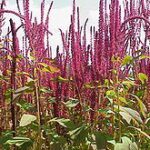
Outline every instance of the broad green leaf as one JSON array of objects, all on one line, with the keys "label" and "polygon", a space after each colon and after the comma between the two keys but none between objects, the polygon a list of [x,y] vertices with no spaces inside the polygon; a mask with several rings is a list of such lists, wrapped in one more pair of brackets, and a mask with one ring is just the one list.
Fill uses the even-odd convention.
[{"label": "broad green leaf", "polygon": [[141,89],[142,90],[138,90],[136,93],[136,96],[141,99],[142,99],[145,93],[145,91]]},{"label": "broad green leaf", "polygon": [[30,138],[22,137],[14,137],[10,140],[7,140],[5,144],[14,145],[19,146],[19,147],[26,143],[32,143],[32,142]]},{"label": "broad green leaf", "polygon": [[75,127],[75,124],[74,126],[73,121],[72,123],[70,119],[60,118],[61,119],[57,118],[54,118],[49,121],[50,122],[56,122],[62,126],[66,128],[67,128],[71,129]]},{"label": "broad green leaf", "polygon": [[106,92],[106,97],[109,99],[114,99],[118,96],[116,96],[116,92],[114,90],[110,90]]},{"label": "broad green leaf", "polygon": [[130,146],[123,143],[116,143],[114,149],[115,150],[130,150],[129,147]]},{"label": "broad green leaf", "polygon": [[121,112],[119,112],[123,119],[126,120],[127,123],[130,124],[132,117],[129,113],[123,112],[119,111]]},{"label": "broad green leaf", "polygon": [[[120,110],[127,113],[132,116],[132,118],[141,123],[143,123],[142,118],[141,120],[140,114],[136,111],[130,108],[126,107],[124,107],[120,106]],[[117,109],[117,106],[116,107]]]},{"label": "broad green leaf", "polygon": [[124,136],[125,137],[121,137],[122,143],[127,144],[125,145],[130,145],[132,142],[128,137]]},{"label": "broad green leaf", "polygon": [[116,141],[115,140],[107,141],[109,143],[113,145],[114,145],[114,150],[138,150],[137,144],[136,143],[131,141],[128,137],[124,136],[125,137],[121,137],[121,143],[116,143]]},{"label": "broad green leaf", "polygon": [[101,116],[102,114],[102,116],[108,118],[106,117],[110,117],[110,114],[114,114],[112,113],[114,112],[111,113],[110,110],[104,109],[98,109],[98,113],[99,111]]},{"label": "broad green leaf", "polygon": [[33,79],[29,77],[27,77],[27,81],[26,86],[27,86],[31,87],[35,85],[36,80]]},{"label": "broad green leaf", "polygon": [[148,79],[147,75],[143,73],[139,73],[138,76],[138,77],[142,84],[146,83],[148,80]]},{"label": "broad green leaf", "polygon": [[109,143],[113,145],[117,144],[116,143],[116,141],[114,140],[108,140],[107,143]]},{"label": "broad green leaf", "polygon": [[17,100],[17,98],[18,100],[21,95],[21,93],[13,93],[13,101]]},{"label": "broad green leaf", "polygon": [[133,142],[127,137],[125,136],[121,138],[122,142],[123,143],[116,143],[114,149],[115,150],[138,150],[138,148],[135,142]]},{"label": "broad green leaf", "polygon": [[133,81],[128,80],[124,81],[121,83],[129,88],[132,88],[130,87],[135,86],[135,82]]},{"label": "broad green leaf", "polygon": [[44,63],[38,63],[43,66],[42,71],[45,72],[53,73],[57,73],[61,70],[59,69],[58,68],[51,65],[48,65]]},{"label": "broad green leaf", "polygon": [[124,97],[119,96],[119,100],[123,103],[128,104],[128,103]]},{"label": "broad green leaf", "polygon": [[84,125],[81,126],[73,130],[69,131],[68,135],[69,134],[71,138],[71,139],[76,140],[80,142],[85,140],[86,137],[87,139],[88,133],[88,126]]},{"label": "broad green leaf", "polygon": [[143,102],[141,102],[143,101],[139,99],[136,95],[132,94],[130,94],[134,97],[134,99],[135,97],[138,102],[138,104],[140,108],[140,110],[143,116],[146,118],[147,109]]},{"label": "broad green leaf", "polygon": [[18,106],[22,109],[27,111],[28,110],[33,107],[31,103],[29,103],[24,100],[19,100],[19,102],[15,104]]},{"label": "broad green leaf", "polygon": [[30,88],[28,86],[24,86],[24,87],[19,88],[16,90],[15,91],[16,95],[18,93],[24,92],[28,89]]},{"label": "broad green leaf", "polygon": [[104,133],[99,132],[95,132],[94,134],[96,142],[96,145],[98,150],[101,149],[106,149],[106,145],[107,141],[106,134]]},{"label": "broad green leaf", "polygon": [[36,116],[28,114],[24,114],[21,119],[20,122],[20,126],[24,127],[25,126],[29,125],[30,124],[37,119]]},{"label": "broad green leaf", "polygon": [[131,63],[133,59],[131,56],[128,55],[124,57],[122,61],[122,66],[124,66]]},{"label": "broad green leaf", "polygon": [[130,144],[130,150],[139,150],[139,149],[136,143],[134,142]]},{"label": "broad green leaf", "polygon": [[1,132],[0,141],[0,145],[4,145],[5,142],[11,139],[12,139],[14,131],[8,130],[4,131]]},{"label": "broad green leaf", "polygon": [[70,99],[69,101],[65,102],[64,103],[66,107],[71,108],[75,107],[79,104],[79,100],[77,99]]},{"label": "broad green leaf", "polygon": [[117,143],[114,148],[114,150],[139,150],[136,143],[135,142],[133,143],[128,144],[122,143]]}]

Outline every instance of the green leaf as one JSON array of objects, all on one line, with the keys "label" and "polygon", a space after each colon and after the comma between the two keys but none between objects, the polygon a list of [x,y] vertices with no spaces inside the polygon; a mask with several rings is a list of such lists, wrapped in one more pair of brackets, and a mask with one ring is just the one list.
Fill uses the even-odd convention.
[{"label": "green leaf", "polygon": [[138,148],[135,142],[133,142],[127,137],[125,136],[121,138],[122,142],[123,143],[116,143],[114,149],[115,150],[138,150]]},{"label": "green leaf", "polygon": [[28,86],[24,86],[24,87],[19,88],[16,90],[15,91],[16,95],[18,93],[20,93],[24,92],[28,89],[30,88]]},{"label": "green leaf", "polygon": [[116,97],[116,92],[114,90],[110,90],[106,92],[106,96],[108,99],[112,99],[111,100],[116,98],[117,96]]},{"label": "green leaf", "polygon": [[115,150],[130,150],[129,147],[130,146],[123,143],[116,143],[114,149]]},{"label": "green leaf", "polygon": [[142,57],[141,55],[139,59],[141,60],[144,59],[150,59],[150,56],[142,55]]},{"label": "green leaf", "polygon": [[139,150],[139,149],[136,143],[134,142],[130,144],[130,150]]},{"label": "green leaf", "polygon": [[27,77],[27,81],[26,86],[27,86],[31,87],[35,85],[36,80],[33,79],[29,77]]},{"label": "green leaf", "polygon": [[150,126],[150,118],[147,118],[145,122],[145,123],[149,128]]},{"label": "green leaf", "polygon": [[127,137],[125,136],[121,138],[122,142],[123,143],[127,145],[129,145],[133,142]]},{"label": "green leaf", "polygon": [[21,75],[30,76],[30,74],[26,72],[17,72],[17,75]]},{"label": "green leaf", "polygon": [[150,140],[150,136],[145,132],[140,129],[141,128],[135,128],[137,127],[130,126],[130,128],[132,128],[136,130],[142,134],[143,135]]},{"label": "green leaf", "polygon": [[136,93],[136,96],[142,99],[145,93],[145,91],[141,89],[142,90],[138,90]]},{"label": "green leaf", "polygon": [[86,89],[93,89],[93,87],[91,83],[85,83],[84,86]]},{"label": "green leaf", "polygon": [[128,104],[128,103],[124,97],[119,96],[119,100],[123,103]]},{"label": "green leaf", "polygon": [[13,93],[13,101],[17,100],[21,95],[21,93]]},{"label": "green leaf", "polygon": [[70,80],[65,78],[64,78],[60,76],[58,76],[57,80],[60,82],[68,82]]},{"label": "green leaf", "polygon": [[148,79],[147,75],[143,73],[139,73],[138,76],[138,77],[142,84],[146,83],[148,80]]},{"label": "green leaf", "polygon": [[37,119],[36,116],[28,114],[24,114],[21,119],[20,122],[20,126],[24,127],[25,126],[29,125],[30,124]]},{"label": "green leaf", "polygon": [[29,103],[24,100],[21,100],[17,103],[15,104],[20,107],[22,109],[27,111],[28,110],[33,107],[31,103]]},{"label": "green leaf", "polygon": [[[127,113],[131,116],[132,116],[132,118],[141,123],[143,123],[142,118],[141,120],[140,114],[136,111],[130,108],[126,107],[124,107],[120,106],[120,110]],[[117,109],[117,106],[116,107]]]},{"label": "green leaf", "polygon": [[104,81],[104,85],[108,87],[109,87],[109,83],[110,84],[108,79],[105,79]]},{"label": "green leaf", "polygon": [[40,63],[38,64],[44,67],[48,67],[49,66],[45,63]]},{"label": "green leaf", "polygon": [[77,99],[70,99],[69,101],[65,102],[64,103],[66,107],[71,108],[75,107],[79,104],[79,100]]},{"label": "green leaf", "polygon": [[122,82],[123,85],[128,87],[129,88],[133,87],[131,86],[135,86],[135,85],[134,81],[127,80]]},{"label": "green leaf", "polygon": [[122,61],[122,66],[124,66],[131,63],[133,59],[131,56],[127,55],[127,57],[126,55]]},{"label": "green leaf", "polygon": [[81,142],[85,141],[86,137],[87,139],[88,133],[88,126],[87,125],[83,125],[73,130],[69,131],[68,135],[69,134],[71,138],[71,139],[75,140],[81,143]]},{"label": "green leaf", "polygon": [[143,116],[146,118],[147,109],[143,102],[141,102],[143,101],[139,99],[136,95],[132,94],[130,94],[134,97],[134,99],[135,97],[138,102],[138,104],[140,108],[140,110]]},{"label": "green leaf", "polygon": [[0,145],[4,145],[5,142],[11,139],[12,139],[14,131],[7,130],[2,132],[1,131],[0,140]]},{"label": "green leaf", "polygon": [[19,147],[26,143],[28,144],[33,142],[31,140],[30,138],[22,137],[14,137],[10,140],[7,140],[5,144],[14,145],[19,146]]},{"label": "green leaf", "polygon": [[51,90],[50,89],[45,87],[41,87],[40,90],[41,93],[51,93]]},{"label": "green leaf", "polygon": [[126,120],[127,123],[130,124],[132,117],[129,113],[123,112],[119,112],[119,113],[122,117],[125,121]]},{"label": "green leaf", "polygon": [[51,81],[60,82],[65,83],[71,81],[71,80],[64,78],[60,76],[54,78],[51,78],[50,82]]},{"label": "green leaf", "polygon": [[30,60],[34,61],[35,59],[35,58],[31,52],[28,53],[29,60]]},{"label": "green leaf", "polygon": [[75,126],[71,121],[70,119],[60,118],[62,119],[56,118],[54,118],[49,121],[50,122],[56,122],[60,124],[62,126],[66,128],[67,128],[71,129],[75,127]]},{"label": "green leaf", "polygon": [[58,68],[51,65],[48,65],[44,63],[39,63],[39,65],[43,66],[42,71],[45,72],[53,73],[57,73],[61,70],[59,69]]},{"label": "green leaf", "polygon": [[108,140],[107,143],[109,143],[115,146],[116,142],[115,140]]},{"label": "green leaf", "polygon": [[96,142],[96,145],[98,150],[101,149],[106,149],[107,138],[105,133],[97,132],[94,133],[94,134]]}]

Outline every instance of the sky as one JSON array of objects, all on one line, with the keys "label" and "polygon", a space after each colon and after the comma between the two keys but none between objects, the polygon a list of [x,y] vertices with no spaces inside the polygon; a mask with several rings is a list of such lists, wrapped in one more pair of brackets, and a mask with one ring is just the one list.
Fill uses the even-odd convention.
[{"label": "sky", "polygon": [[[60,27],[64,32],[67,28],[68,29],[70,22],[70,16],[72,12],[72,6],[73,0],[53,0],[54,2],[50,15],[50,30],[53,34],[54,35],[50,37],[50,44],[51,44],[53,49],[55,49],[57,45],[61,45],[61,38],[59,30]],[[87,31],[90,26],[91,25],[98,26],[98,14],[99,0],[76,0],[76,5],[79,6],[80,10],[81,25],[83,25],[87,17],[89,19],[87,29]],[[33,16],[39,17],[40,15],[40,4],[41,0],[30,0],[30,8],[33,12]],[[16,8],[15,0],[6,0],[7,9],[16,10],[17,12],[17,6]],[[17,22],[17,26],[18,25],[20,24],[20,20],[17,18],[11,15],[6,14],[6,24],[9,23],[9,19],[12,18]],[[45,0],[46,4],[47,9],[51,2],[51,0]],[[18,33],[21,37],[22,32]],[[20,5],[21,3],[24,0],[20,0]]]}]

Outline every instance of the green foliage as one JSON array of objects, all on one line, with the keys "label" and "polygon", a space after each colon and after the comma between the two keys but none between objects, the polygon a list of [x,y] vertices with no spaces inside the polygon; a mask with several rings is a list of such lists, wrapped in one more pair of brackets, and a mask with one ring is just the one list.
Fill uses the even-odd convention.
[{"label": "green foliage", "polygon": [[138,76],[138,77],[142,84],[146,83],[148,80],[148,79],[147,75],[143,73],[139,73]]},{"label": "green foliage", "polygon": [[109,99],[115,99],[116,97],[116,92],[114,90],[110,90],[106,92],[106,97]]},{"label": "green foliage", "polygon": [[69,101],[65,102],[64,103],[67,108],[71,108],[75,107],[79,104],[79,100],[77,99],[70,99]]},{"label": "green foliage", "polygon": [[73,123],[70,119],[60,118],[61,119],[57,118],[54,118],[49,121],[50,122],[56,122],[62,126],[66,128],[72,129],[72,127],[73,129],[75,125]]},{"label": "green foliage", "polygon": [[122,142],[120,143],[115,143],[114,148],[114,150],[138,150],[138,147],[136,143],[131,141],[128,137],[123,137],[121,138]]},{"label": "green foliage", "polygon": [[3,148],[5,150],[9,150],[9,145],[4,144],[9,140],[12,139],[13,135],[14,132],[12,131],[8,131],[10,130],[3,132],[0,134],[0,148],[2,149]]},{"label": "green foliage", "polygon": [[18,103],[15,104],[18,106],[23,110],[25,111],[29,111],[33,106],[32,104],[25,101],[26,100],[21,99],[21,101],[20,99]]},{"label": "green foliage", "polygon": [[22,127],[26,126],[30,124],[37,119],[36,116],[28,114],[24,114],[21,119],[20,122],[20,126]]},{"label": "green foliage", "polygon": [[[131,116],[127,118],[129,119],[127,122],[131,119],[134,119],[132,120],[136,121],[140,123],[143,123],[142,119],[139,113],[136,111],[130,108],[126,107],[124,107],[120,106],[120,111],[124,112],[125,115],[126,113],[126,117],[129,116]],[[117,108],[117,107],[116,106],[116,108]]]},{"label": "green foliage", "polygon": [[122,61],[122,66],[124,66],[130,64],[131,64],[131,63],[133,59],[131,56],[128,55],[124,57]]},{"label": "green foliage", "polygon": [[31,139],[24,137],[13,137],[12,139],[8,140],[7,140],[5,144],[8,145],[6,144],[11,145],[17,145],[15,146],[19,147],[20,150],[28,150],[31,145],[32,147],[32,143]]}]

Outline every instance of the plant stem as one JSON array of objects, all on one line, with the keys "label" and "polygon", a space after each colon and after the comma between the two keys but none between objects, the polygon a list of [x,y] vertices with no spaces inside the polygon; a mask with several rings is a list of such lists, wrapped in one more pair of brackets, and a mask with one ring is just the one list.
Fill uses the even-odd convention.
[{"label": "plant stem", "polygon": [[13,132],[14,130],[13,136],[15,136],[16,128],[16,116],[15,109],[15,105],[13,101],[13,95],[14,91],[16,88],[16,78],[15,80],[16,74],[16,66],[17,50],[17,40],[16,42],[17,37],[16,36],[15,25],[12,19],[10,19],[10,23],[12,34],[13,45],[12,58],[11,73],[11,101],[10,103],[11,107],[11,111],[12,127]]},{"label": "plant stem", "polygon": [[[121,120],[120,109],[120,105],[119,94],[119,90],[117,86],[117,98],[118,112],[118,119],[119,133],[119,142],[121,142],[121,138],[122,134],[121,131],[122,133],[121,129],[122,131],[121,124]],[[119,76],[117,72],[116,80],[117,82],[115,83],[119,84],[119,77],[118,79]]]}]

